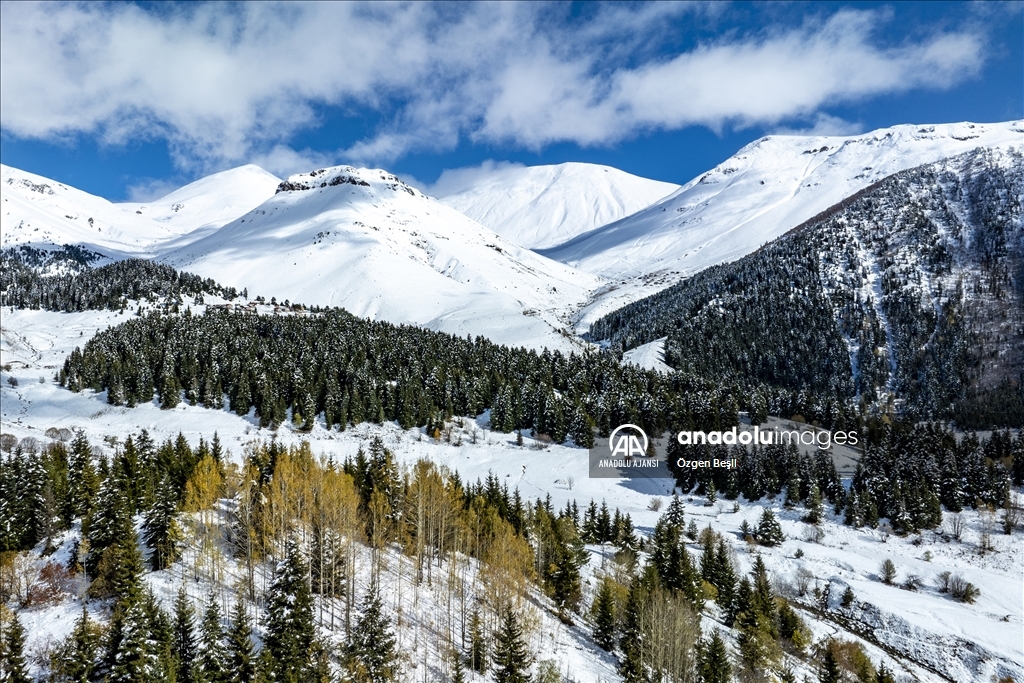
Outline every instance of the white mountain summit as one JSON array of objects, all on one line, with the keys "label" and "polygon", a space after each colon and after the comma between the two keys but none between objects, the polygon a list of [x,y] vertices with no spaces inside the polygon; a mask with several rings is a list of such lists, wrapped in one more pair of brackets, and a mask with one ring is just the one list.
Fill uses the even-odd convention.
[{"label": "white mountain summit", "polygon": [[679,188],[676,184],[642,178],[611,167],[586,163],[565,163],[557,165],[522,167],[516,166],[494,170],[468,188],[440,198],[442,202],[486,226],[518,245],[533,249],[555,246],[584,233],[639,211]]},{"label": "white mountain summit", "polygon": [[162,257],[169,264],[263,296],[315,305],[342,306],[356,315],[418,325],[458,334],[483,335],[497,342],[535,347],[568,348],[573,345],[566,336],[567,313],[584,303],[600,280],[517,246],[437,200],[429,198],[385,171],[338,166],[288,177],[270,200],[211,234]]},{"label": "white mountain summit", "polygon": [[657,291],[712,265],[739,259],[846,198],[893,173],[981,147],[1024,146],[1024,121],[986,124],[901,125],[855,136],[766,136],[746,146],[730,158],[663,199],[638,212],[539,253],[611,281],[578,321],[577,330],[583,331],[600,316]]}]

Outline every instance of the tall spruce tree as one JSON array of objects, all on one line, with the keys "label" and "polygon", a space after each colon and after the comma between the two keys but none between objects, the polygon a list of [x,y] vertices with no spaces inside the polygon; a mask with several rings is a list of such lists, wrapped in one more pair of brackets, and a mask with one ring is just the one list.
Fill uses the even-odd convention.
[{"label": "tall spruce tree", "polygon": [[272,584],[269,590],[264,642],[265,648],[269,654],[275,680],[290,683],[297,683],[302,680],[314,641],[313,599],[308,580],[308,572],[300,551],[294,540],[288,540],[285,560],[279,564]]},{"label": "tall spruce tree", "polygon": [[395,637],[391,629],[390,621],[384,613],[377,586],[372,584],[363,601],[361,608],[361,615],[350,633],[344,656],[344,665],[350,680],[359,683],[390,683],[397,680],[400,673],[398,665],[398,656]]},{"label": "tall spruce tree", "polygon": [[2,617],[0,622],[4,627],[2,650],[0,660],[0,679],[5,683],[31,683],[32,679],[29,675],[24,649],[26,636],[25,631],[16,613],[11,612],[8,616]]},{"label": "tall spruce tree", "polygon": [[181,540],[181,533],[175,518],[177,498],[169,478],[165,476],[158,488],[153,506],[145,513],[143,527],[143,537],[145,544],[151,549],[151,565],[154,570],[159,571],[171,565],[178,557]]},{"label": "tall spruce tree", "polygon": [[197,663],[197,647],[195,635],[195,613],[183,587],[178,592],[174,605],[172,648],[172,657],[176,683],[195,683],[196,679],[195,671]]},{"label": "tall spruce tree", "polygon": [[614,591],[611,578],[604,576],[601,580],[592,608],[592,617],[595,623],[593,635],[595,642],[606,651],[610,651],[614,647],[617,633],[617,621]]},{"label": "tall spruce tree", "polygon": [[732,668],[726,647],[717,629],[714,629],[710,639],[703,641],[699,654],[698,669],[701,683],[729,683],[732,679]]},{"label": "tall spruce tree", "polygon": [[221,623],[221,614],[215,596],[211,594],[208,598],[200,625],[199,650],[199,669],[201,673],[199,677],[202,683],[228,683],[229,679],[226,658],[226,654],[223,641],[224,635]]},{"label": "tall spruce tree", "polygon": [[251,622],[245,607],[244,600],[240,594],[236,599],[232,614],[231,625],[226,636],[226,659],[228,667],[230,683],[249,683],[255,679],[255,654],[251,639],[252,633]]},{"label": "tall spruce tree", "polygon": [[100,632],[98,627],[89,617],[84,603],[81,616],[76,622],[71,635],[71,645],[69,650],[64,672],[69,683],[88,683],[93,680],[93,672],[100,653]]},{"label": "tall spruce tree", "polygon": [[470,618],[470,638],[469,663],[471,669],[478,673],[484,673],[487,669],[488,662],[487,643],[483,627],[483,622],[478,608],[474,608]]},{"label": "tall spruce tree", "polygon": [[492,660],[493,667],[492,674],[495,683],[530,683],[531,679],[529,672],[533,659],[528,650],[522,630],[516,612],[510,607],[506,607],[502,616],[500,626],[493,636],[495,645]]},{"label": "tall spruce tree", "polygon": [[109,654],[109,673],[105,680],[108,683],[156,683],[166,680],[164,671],[161,666],[158,645],[153,638],[150,626],[142,600],[137,600],[127,608],[114,627],[118,636],[116,644],[112,644]]}]

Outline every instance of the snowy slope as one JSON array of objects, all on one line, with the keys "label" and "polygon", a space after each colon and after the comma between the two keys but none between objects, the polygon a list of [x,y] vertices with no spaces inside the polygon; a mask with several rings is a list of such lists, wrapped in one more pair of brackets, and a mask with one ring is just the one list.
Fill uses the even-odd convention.
[{"label": "snowy slope", "polygon": [[731,158],[687,184],[673,194],[635,214],[542,252],[547,256],[617,282],[606,289],[586,311],[576,329],[583,330],[601,315],[659,290],[683,277],[714,264],[738,259],[867,186],[898,171],[932,162],[979,147],[1024,145],[1024,121],[987,124],[902,125],[852,137],[768,136],[746,146]]},{"label": "snowy slope", "polygon": [[336,167],[290,177],[271,200],[212,234],[162,257],[170,265],[229,283],[257,295],[313,305],[342,306],[356,315],[418,325],[461,335],[484,335],[500,343],[568,348],[572,343],[562,331],[565,312],[585,301],[599,279],[516,246],[449,207],[414,190],[385,171]]},{"label": "snowy slope", "polygon": [[21,244],[46,245],[78,244],[116,259],[130,256],[149,257],[163,250],[181,245],[207,234],[242,215],[272,197],[280,180],[257,166],[248,165],[208,176],[183,187],[154,202],[144,203],[114,203],[47,178],[2,165],[2,212],[0,245],[5,248]]},{"label": "snowy slope", "polygon": [[[961,542],[930,532],[904,538],[876,529],[843,527],[840,515],[826,514],[821,542],[807,541],[802,509],[786,509],[781,499],[745,502],[734,512],[731,500],[705,506],[703,497],[686,498],[686,519],[723,533],[735,552],[741,573],[746,573],[759,553],[782,589],[791,590],[800,569],[813,574],[812,587],[829,590],[828,611],[801,611],[819,640],[828,637],[857,639],[849,624],[871,633],[886,649],[866,644],[874,663],[883,658],[905,680],[970,682],[1024,676],[1020,569],[1024,554],[1019,529],[1013,536],[991,535],[997,551],[980,555],[976,548],[986,523],[984,515],[969,509],[962,514],[967,527]],[[588,454],[584,449],[538,444],[527,436],[520,448],[514,435],[489,430],[485,418],[463,420],[460,446],[423,436],[423,429],[401,430],[396,424],[362,424],[340,432],[318,424],[307,434],[286,423],[276,431],[260,428],[255,417],[183,404],[163,411],[155,401],[135,408],[107,405],[105,393],[65,391],[49,378],[68,353],[95,332],[132,318],[131,311],[91,311],[70,314],[26,310],[6,311],[0,323],[0,363],[14,366],[0,375],[0,417],[5,432],[47,443],[46,428],[81,428],[97,452],[110,456],[115,452],[103,437],[125,435],[146,428],[158,443],[181,434],[194,446],[217,431],[233,462],[240,462],[250,441],[275,439],[284,446],[309,441],[314,454],[340,462],[379,434],[404,467],[423,457],[459,472],[463,481],[472,482],[491,473],[530,501],[550,495],[555,510],[574,500],[584,507],[591,499],[630,514],[639,533],[649,536],[670,495],[669,480],[592,479],[588,475]],[[542,624],[531,646],[538,659],[555,659],[570,670],[569,681],[619,681],[612,656],[602,652],[587,635],[593,626],[583,613],[573,629],[561,624],[547,609],[540,609]],[[67,635],[80,609],[78,603],[19,609],[19,617],[28,630],[28,647]],[[434,619],[434,601],[425,587],[418,602],[411,601],[408,577],[404,595],[387,584],[383,594],[390,610],[402,604],[408,619],[403,636],[411,643],[418,624]],[[780,547],[747,546],[738,530],[744,521],[754,526],[765,507],[775,510],[787,539]],[[167,573],[147,573],[147,580],[168,602],[183,582],[194,597],[205,599],[211,584],[195,582],[187,561]],[[977,604],[956,603],[935,588],[942,571],[961,573],[982,590]],[[881,560],[893,559],[901,581],[911,573],[924,578],[924,586],[916,592],[882,584],[877,575]],[[592,559],[585,569],[585,607],[593,600],[594,578],[614,549],[591,546]],[[837,604],[846,585],[853,588],[857,601],[848,609]],[[703,619],[705,629],[714,626],[713,607]],[[233,596],[232,581],[226,581],[221,594]],[[431,667],[437,667],[441,656],[428,652]],[[698,558],[701,546],[691,543],[688,550]],[[661,503],[661,512],[650,509],[654,498]],[[19,386],[10,386],[7,379],[14,376]]]},{"label": "snowy slope", "polygon": [[532,249],[552,247],[591,230],[639,211],[678,189],[678,185],[639,177],[611,167],[584,163],[502,168],[468,189],[441,198],[442,202],[493,230],[515,244]]},{"label": "snowy slope", "polygon": [[0,166],[0,193],[3,199],[0,217],[0,247],[6,248],[27,244],[38,246],[76,244],[115,258],[127,256],[148,254],[153,245],[174,236],[171,230],[128,208],[46,178],[6,166]]},{"label": "snowy slope", "polygon": [[257,166],[250,164],[210,175],[180,188],[157,200],[146,203],[125,203],[117,205],[133,212],[140,211],[142,215],[166,227],[174,234],[182,236],[187,240],[203,236],[252,210],[274,195],[280,179]]}]

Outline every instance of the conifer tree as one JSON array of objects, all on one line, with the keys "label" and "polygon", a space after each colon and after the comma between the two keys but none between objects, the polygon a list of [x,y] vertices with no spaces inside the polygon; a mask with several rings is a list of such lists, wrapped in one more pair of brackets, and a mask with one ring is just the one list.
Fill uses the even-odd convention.
[{"label": "conifer tree", "polygon": [[65,674],[70,683],[89,683],[93,678],[93,673],[99,654],[99,628],[89,619],[85,604],[83,603],[82,614],[75,624],[71,637],[71,646],[68,659],[65,663]]},{"label": "conifer tree", "polygon": [[305,563],[294,540],[289,540],[284,561],[279,565],[269,592],[264,642],[265,648],[269,653],[275,680],[295,683],[301,680],[314,642],[313,598],[307,580],[308,574]]},{"label": "conifer tree", "polygon": [[99,482],[92,460],[92,451],[84,432],[79,431],[72,442],[68,465],[68,491],[66,517],[68,522],[78,518],[86,518],[92,510],[93,501],[99,487]]},{"label": "conifer tree", "polygon": [[834,650],[830,641],[824,644],[824,652],[818,670],[818,679],[820,683],[840,683],[843,678],[842,671],[836,658]]},{"label": "conifer tree", "polygon": [[816,525],[821,523],[823,515],[823,504],[821,492],[816,482],[812,482],[809,495],[805,503],[807,513],[804,518],[806,522]]},{"label": "conifer tree", "polygon": [[351,680],[360,683],[388,683],[398,680],[399,671],[395,637],[392,631],[389,618],[385,615],[376,585],[371,585],[363,601],[361,608],[361,615],[350,633],[344,656],[344,666]]},{"label": "conifer tree", "polygon": [[703,641],[699,656],[698,669],[701,683],[730,683],[732,676],[732,668],[726,647],[717,629],[714,629],[710,639]]},{"label": "conifer tree", "polygon": [[771,510],[766,508],[763,512],[758,525],[756,536],[759,543],[766,546],[776,546],[781,544],[785,539],[781,528],[774,514]]},{"label": "conifer tree", "polygon": [[643,636],[641,620],[641,614],[649,592],[648,584],[656,574],[651,569],[650,562],[644,576],[635,577],[631,583],[624,611],[624,620],[620,646],[623,653],[619,666],[619,672],[623,677],[625,683],[647,683],[647,673],[642,663],[641,642]]},{"label": "conifer tree", "polygon": [[716,550],[716,560],[717,580],[714,585],[718,588],[716,602],[727,614],[731,611],[736,589],[736,573],[724,538],[719,537]]},{"label": "conifer tree", "polygon": [[517,615],[511,607],[506,607],[499,628],[494,634],[494,652],[492,656],[493,669],[492,674],[495,683],[530,683],[531,677],[528,672],[533,660],[528,650]]},{"label": "conifer tree", "polygon": [[200,626],[200,635],[198,643],[199,656],[198,661],[201,672],[200,680],[204,683],[228,683],[228,672],[226,664],[226,654],[223,642],[224,636],[222,627],[220,610],[214,596],[211,594],[207,601]]},{"label": "conifer tree", "polygon": [[616,606],[612,581],[609,577],[605,576],[601,580],[592,608],[592,617],[595,623],[593,635],[595,642],[606,651],[610,651],[614,647],[617,628]]},{"label": "conifer tree", "polygon": [[164,680],[164,673],[160,664],[158,644],[154,640],[142,600],[135,600],[123,613],[112,628],[117,637],[112,640],[108,656],[109,666],[109,674],[105,680],[110,683],[154,683]]},{"label": "conifer tree", "polygon": [[143,539],[151,551],[151,563],[153,570],[158,571],[170,566],[178,558],[181,533],[175,518],[177,500],[169,479],[166,475],[158,488],[153,506],[145,514],[143,525]]},{"label": "conifer tree", "polygon": [[0,621],[4,628],[3,640],[0,661],[0,679],[5,683],[31,683],[24,651],[25,639],[25,631],[16,613],[11,612]]},{"label": "conifer tree", "polygon": [[451,683],[466,683],[466,679],[461,658],[456,651],[452,658],[452,666]]},{"label": "conifer tree", "polygon": [[242,596],[238,595],[236,599],[232,614],[231,625],[226,635],[226,659],[230,683],[249,683],[255,679],[255,655],[251,639],[252,627]]},{"label": "conifer tree", "polygon": [[197,664],[197,647],[195,635],[195,613],[183,587],[178,592],[174,605],[172,645],[172,659],[177,683],[194,683],[196,679],[195,671]]},{"label": "conifer tree", "polygon": [[895,677],[889,669],[888,669],[884,662],[880,662],[875,677],[875,683],[896,683]]},{"label": "conifer tree", "polygon": [[486,671],[488,662],[487,643],[483,629],[483,624],[479,609],[474,609],[470,618],[470,639],[469,662],[470,668],[474,671],[481,674]]}]

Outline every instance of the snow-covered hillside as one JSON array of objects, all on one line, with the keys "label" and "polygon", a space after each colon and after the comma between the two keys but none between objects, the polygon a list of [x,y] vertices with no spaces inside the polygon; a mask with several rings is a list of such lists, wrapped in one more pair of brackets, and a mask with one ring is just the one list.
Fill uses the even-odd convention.
[{"label": "snow-covered hillside", "polygon": [[274,195],[280,179],[260,167],[249,164],[210,175],[184,186],[159,199],[145,203],[126,203],[116,205],[136,212],[166,227],[173,233],[188,241],[204,236],[255,208]]},{"label": "snow-covered hillside", "polygon": [[635,214],[542,252],[547,256],[613,281],[585,312],[576,329],[583,331],[597,318],[628,303],[648,295],[709,266],[738,259],[862,189],[893,173],[981,147],[1024,145],[1024,121],[987,124],[903,125],[849,137],[768,136],[746,146],[732,157],[684,186],[673,194]]},{"label": "snow-covered hillside", "polygon": [[290,177],[272,199],[212,234],[162,257],[168,264],[246,289],[251,294],[314,305],[340,306],[357,315],[422,326],[461,335],[483,335],[500,343],[567,349],[573,343],[563,330],[567,313],[585,301],[600,280],[520,248],[445,205],[418,192],[385,171],[336,167]]},{"label": "snow-covered hillside", "polygon": [[[861,641],[874,663],[883,660],[903,680],[969,682],[1022,676],[1020,568],[1024,553],[1018,530],[1012,536],[990,533],[994,550],[979,555],[978,545],[995,518],[969,509],[960,515],[966,529],[959,540],[933,531],[901,538],[883,529],[847,527],[829,510],[817,537],[812,526],[800,520],[805,510],[785,508],[781,498],[741,503],[734,509],[730,500],[706,505],[703,496],[685,498],[685,515],[701,529],[709,525],[726,537],[741,574],[746,574],[759,554],[778,583],[777,589],[793,601],[819,641],[829,637]],[[631,515],[638,532],[649,537],[671,494],[669,480],[590,479],[586,450],[536,442],[527,436],[519,447],[515,435],[489,430],[486,414],[453,427],[458,444],[429,438],[420,427],[402,431],[395,423],[358,425],[341,432],[319,424],[306,433],[287,423],[277,430],[261,429],[255,417],[183,404],[163,411],[155,401],[132,408],[108,405],[105,393],[66,391],[48,378],[70,351],[95,332],[133,317],[130,311],[91,311],[67,314],[26,310],[5,313],[0,341],[0,364],[13,366],[0,377],[0,415],[6,433],[47,443],[47,428],[81,428],[97,453],[112,456],[115,438],[146,428],[157,444],[181,433],[193,446],[216,431],[233,461],[239,462],[252,442],[274,439],[283,446],[309,441],[315,455],[341,462],[379,435],[404,467],[423,457],[458,472],[466,483],[492,475],[528,500],[549,497],[556,510],[575,500],[583,507],[592,499]],[[539,659],[557,659],[569,682],[619,681],[615,657],[600,650],[589,635],[593,625],[586,613],[575,616],[576,626],[560,623],[545,598],[535,597],[540,620],[530,645]],[[70,597],[61,603],[18,609],[19,617],[28,630],[28,650],[69,634],[81,603]],[[404,597],[392,587],[393,568],[384,581],[386,604],[395,616],[403,604],[404,625],[397,629],[406,643],[427,643],[421,630],[437,612],[433,589],[424,588],[413,603],[407,576]],[[223,584],[195,580],[190,556],[170,569],[145,575],[167,607],[178,587],[184,584],[198,603],[212,590],[230,597],[237,574],[232,565]],[[753,546],[742,539],[741,524],[755,525],[765,507],[779,516],[786,539],[779,547]],[[962,573],[982,591],[976,604],[957,603],[936,587],[942,572]],[[592,601],[597,578],[606,567],[611,571],[613,547],[589,546],[590,560],[584,569],[585,607]],[[882,583],[877,572],[884,558],[895,562],[900,580],[913,575],[924,581],[916,591]],[[441,654],[410,644],[414,663],[427,659],[428,680],[440,680]],[[709,604],[702,621],[705,629],[721,628],[718,609]],[[816,675],[814,669],[791,659],[799,679]],[[849,607],[839,603],[846,586],[857,596]],[[104,608],[93,601],[89,610],[102,621]],[[688,552],[699,557],[700,545],[689,543]],[[392,567],[401,561],[396,552],[387,558]],[[470,672],[468,681],[491,680]],[[359,591],[365,590],[366,577],[361,574]],[[420,679],[422,668],[405,680]]]},{"label": "snow-covered hillside", "polygon": [[526,167],[510,167],[494,171],[468,189],[441,198],[442,202],[493,230],[515,244],[532,249],[553,247],[586,232],[639,211],[678,189],[678,185],[639,177],[611,167],[585,163],[565,163],[557,165]]},{"label": "snow-covered hillside", "polygon": [[155,244],[173,237],[172,231],[127,207],[116,205],[104,199],[46,178],[4,165],[0,167],[0,193],[3,199],[0,217],[0,247],[5,248],[21,245],[41,247],[70,244],[79,245],[113,258],[148,254]]},{"label": "snow-covered hillside", "polygon": [[182,245],[211,232],[257,206],[273,195],[280,180],[257,166],[248,165],[208,176],[183,187],[158,200],[146,203],[115,203],[47,178],[2,165],[2,215],[0,219],[0,246],[6,248],[18,245],[80,245],[114,259],[130,257],[151,257],[163,250]]}]

